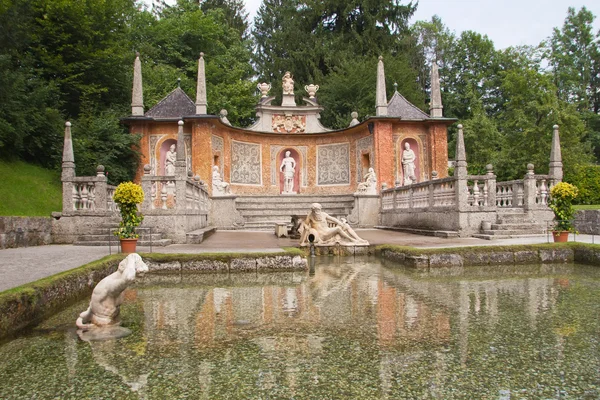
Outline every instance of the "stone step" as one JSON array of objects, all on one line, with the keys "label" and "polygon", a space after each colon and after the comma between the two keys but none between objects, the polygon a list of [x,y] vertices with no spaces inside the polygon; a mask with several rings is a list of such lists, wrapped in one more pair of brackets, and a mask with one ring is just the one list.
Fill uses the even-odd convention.
[{"label": "stone step", "polygon": [[533,223],[497,223],[495,224],[491,224],[491,230],[500,230],[504,231],[509,230],[523,230],[523,231],[543,229],[543,226]]},{"label": "stone step", "polygon": [[335,202],[335,203],[344,202],[354,202],[354,196],[350,195],[315,196],[311,195],[308,196],[296,195],[291,196],[249,196],[239,197],[236,199],[236,203],[270,203],[268,202],[277,203],[308,203],[308,204],[317,202],[321,204]]},{"label": "stone step", "polygon": [[499,234],[489,235],[491,234],[478,233],[480,234],[473,234],[472,237],[487,240],[505,239],[518,238],[530,238],[539,237],[544,235],[546,234],[519,234],[515,235]]},{"label": "stone step", "polygon": [[216,232],[216,227],[210,226],[204,228],[198,229],[194,231],[186,233],[186,244],[199,244],[215,232]]},{"label": "stone step", "polygon": [[[236,203],[236,208],[239,210],[244,210],[279,209],[310,210],[312,203],[273,203],[269,202],[267,203]],[[323,209],[326,210],[333,208],[354,208],[354,201],[351,202],[339,202],[321,203]]]},{"label": "stone step", "polygon": [[455,231],[434,230],[424,229],[419,229],[407,227],[395,227],[379,226],[375,226],[374,229],[389,230],[410,233],[427,236],[433,236],[443,238],[455,238],[459,237],[459,233]]},{"label": "stone step", "polygon": [[[306,216],[310,210],[310,209],[252,209],[246,209],[242,210],[238,209],[243,217],[260,216],[286,217],[289,219],[293,215],[302,216]],[[351,209],[340,207],[336,208],[324,209],[325,212],[330,215],[345,215],[349,214]]]},{"label": "stone step", "polygon": [[479,234],[488,235],[492,235],[496,237],[502,236],[515,237],[515,235],[520,237],[522,235],[536,235],[545,234],[545,228],[534,228],[526,230],[509,230],[511,229],[503,230],[482,230]]},{"label": "stone step", "polygon": [[[78,241],[87,242],[94,241],[115,241],[119,239],[113,234],[90,234],[88,235],[83,235],[78,237]],[[140,239],[146,241],[151,241],[149,240],[156,241],[160,240],[163,238],[161,233],[153,233],[152,235],[146,234],[142,234],[138,232]]]},{"label": "stone step", "polygon": [[[172,244],[172,239],[160,239],[153,242],[142,240],[138,240],[137,246],[144,246],[163,247]],[[77,241],[72,244],[78,246],[109,246],[109,241]],[[110,242],[110,246],[116,247],[118,244],[118,239],[114,238],[116,239]]]}]

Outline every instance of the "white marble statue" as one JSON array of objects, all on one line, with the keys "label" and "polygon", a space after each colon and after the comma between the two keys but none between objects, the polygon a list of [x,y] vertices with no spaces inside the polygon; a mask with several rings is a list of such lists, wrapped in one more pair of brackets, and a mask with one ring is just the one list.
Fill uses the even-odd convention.
[{"label": "white marble statue", "polygon": [[90,304],[87,310],[81,313],[76,322],[77,327],[84,331],[97,327],[120,325],[120,306],[123,300],[122,292],[135,280],[137,274],[142,274],[148,271],[148,267],[137,253],[131,253],[119,265],[117,271],[106,277],[99,282],[94,289],[91,298]]},{"label": "white marble statue", "polygon": [[377,194],[377,190],[376,186],[377,184],[377,180],[376,175],[373,168],[369,168],[368,173],[364,177],[364,181],[360,183],[357,188],[357,193],[366,194]]},{"label": "white marble statue", "polygon": [[219,172],[219,166],[215,165],[212,172],[212,180],[213,196],[221,196],[230,194],[230,186],[228,182],[223,181]]},{"label": "white marble statue", "polygon": [[354,246],[358,245],[363,246],[369,245],[368,241],[361,239],[352,228],[348,225],[347,221],[343,218],[339,220],[322,211],[322,205],[314,202],[311,206],[311,210],[302,224],[299,231],[301,233],[300,246],[306,246],[310,245],[310,235],[314,235],[314,244],[324,246],[339,244],[345,246]]},{"label": "white marble statue", "polygon": [[284,176],[284,183],[283,194],[295,194],[294,189],[294,180],[296,163],[295,159],[291,156],[291,152],[286,150],[285,157],[280,166],[280,172],[283,172]]},{"label": "white marble statue", "polygon": [[286,71],[282,79],[282,83],[283,93],[285,95],[293,95],[294,93],[294,81],[292,76],[290,72]]},{"label": "white marble statue", "polygon": [[413,150],[410,147],[410,145],[407,141],[405,144],[405,150],[403,151],[401,160],[403,168],[403,179],[404,185],[409,185],[418,181],[415,174],[415,164],[416,156]]},{"label": "white marble statue", "polygon": [[176,148],[176,144],[171,144],[170,149],[166,154],[165,161],[165,174],[166,176],[170,176],[175,175],[175,164],[177,157]]}]

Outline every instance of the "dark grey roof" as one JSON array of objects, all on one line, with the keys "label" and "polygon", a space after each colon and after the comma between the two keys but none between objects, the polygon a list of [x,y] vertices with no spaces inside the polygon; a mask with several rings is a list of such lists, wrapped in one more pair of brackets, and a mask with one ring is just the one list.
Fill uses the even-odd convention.
[{"label": "dark grey roof", "polygon": [[398,92],[396,91],[392,97],[388,104],[388,108],[387,117],[398,117],[404,120],[416,120],[429,119],[430,116],[411,103]]},{"label": "dark grey roof", "polygon": [[196,111],[195,104],[180,87],[178,87],[170,93],[153,107],[145,113],[145,117],[164,118],[180,118],[184,116],[195,115]]}]

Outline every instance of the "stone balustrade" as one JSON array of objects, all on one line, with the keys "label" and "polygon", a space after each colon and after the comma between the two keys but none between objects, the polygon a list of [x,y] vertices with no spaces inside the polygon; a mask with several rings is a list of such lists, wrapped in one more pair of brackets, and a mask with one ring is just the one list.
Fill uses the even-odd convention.
[{"label": "stone balustrade", "polygon": [[104,173],[104,167],[100,165],[97,169],[97,176],[85,177],[81,177],[73,176],[63,180],[63,214],[70,215],[97,213],[103,214],[107,212],[117,212],[117,207],[113,200],[114,192],[116,187],[112,185],[108,185],[106,177]]}]

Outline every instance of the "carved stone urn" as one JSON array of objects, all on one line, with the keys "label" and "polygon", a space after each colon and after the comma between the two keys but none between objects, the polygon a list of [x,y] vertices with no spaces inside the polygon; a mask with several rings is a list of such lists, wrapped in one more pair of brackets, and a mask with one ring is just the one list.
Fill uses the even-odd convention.
[{"label": "carved stone urn", "polygon": [[268,95],[269,90],[271,89],[271,85],[265,82],[257,84],[257,86],[258,90],[260,91],[263,98],[267,97]]},{"label": "carved stone urn", "polygon": [[317,85],[311,84],[305,86],[305,90],[308,92],[309,96],[310,99],[314,98],[316,93],[319,89],[319,86]]}]

